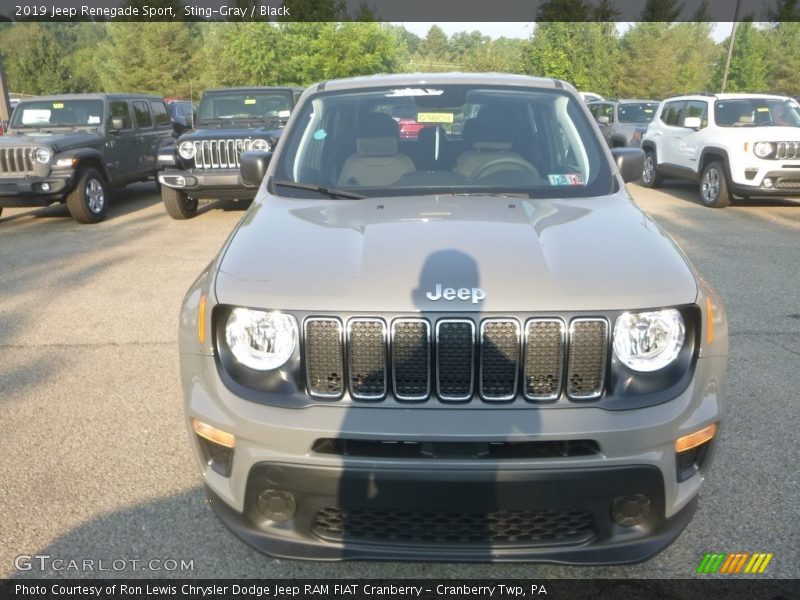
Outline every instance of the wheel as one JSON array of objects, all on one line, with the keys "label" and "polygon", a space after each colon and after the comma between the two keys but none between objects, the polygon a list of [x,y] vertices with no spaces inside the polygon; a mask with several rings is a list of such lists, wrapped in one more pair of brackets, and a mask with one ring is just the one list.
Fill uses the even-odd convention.
[{"label": "wheel", "polygon": [[174,219],[183,220],[192,218],[196,216],[199,203],[197,199],[191,198],[181,191],[165,186],[161,186],[161,196],[168,214]]},{"label": "wheel", "polygon": [[106,216],[108,201],[108,186],[102,174],[93,168],[88,168],[78,173],[78,180],[74,189],[67,195],[66,202],[70,215],[79,223],[87,224],[101,222]]},{"label": "wheel", "polygon": [[651,149],[647,149],[645,152],[644,164],[641,181],[644,186],[650,188],[657,188],[661,186],[663,182],[663,177],[657,171],[657,165],[655,152]]},{"label": "wheel", "polygon": [[722,208],[728,206],[731,201],[731,196],[728,189],[727,181],[723,164],[718,161],[712,161],[705,167],[701,176],[700,187],[700,194],[702,203],[708,207],[717,208]]}]

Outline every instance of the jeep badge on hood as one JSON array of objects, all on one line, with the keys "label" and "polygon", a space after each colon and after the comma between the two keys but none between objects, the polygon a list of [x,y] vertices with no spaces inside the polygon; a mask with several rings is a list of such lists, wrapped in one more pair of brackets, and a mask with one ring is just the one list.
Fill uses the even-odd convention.
[{"label": "jeep badge on hood", "polygon": [[460,288],[457,290],[454,288],[442,288],[442,284],[437,284],[434,293],[427,292],[426,296],[429,300],[434,301],[442,299],[449,301],[456,299],[463,300],[468,300],[471,298],[473,304],[476,304],[485,299],[486,295],[484,291],[480,288]]}]

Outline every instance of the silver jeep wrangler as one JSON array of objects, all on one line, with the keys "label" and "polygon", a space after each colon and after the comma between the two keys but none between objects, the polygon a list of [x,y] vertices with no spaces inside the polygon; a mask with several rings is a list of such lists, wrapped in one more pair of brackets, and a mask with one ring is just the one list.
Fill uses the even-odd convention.
[{"label": "silver jeep wrangler", "polygon": [[[608,149],[586,106],[571,85],[550,79],[480,74],[372,76],[320,83],[306,90],[274,152],[245,152],[240,163],[243,183],[259,188],[256,199],[218,255],[187,293],[180,316],[180,354],[187,427],[212,507],[229,528],[248,543],[271,555],[292,558],[558,562],[599,564],[643,561],[669,545],[690,521],[717,441],[724,407],[728,347],[726,317],[718,296],[698,275],[672,241],[632,202],[624,184],[641,176],[644,152],[637,148]],[[396,114],[417,115],[418,137],[401,139]]]}]

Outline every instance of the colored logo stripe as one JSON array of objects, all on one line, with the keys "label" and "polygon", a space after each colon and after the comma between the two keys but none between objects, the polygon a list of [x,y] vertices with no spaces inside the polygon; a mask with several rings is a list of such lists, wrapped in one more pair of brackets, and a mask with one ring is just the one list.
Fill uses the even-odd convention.
[{"label": "colored logo stripe", "polygon": [[742,573],[751,574],[759,574],[765,571],[774,554],[772,553],[757,553],[751,554],[747,552],[739,552],[737,553],[706,553],[697,569],[696,573],[711,574],[717,573],[724,574],[738,574]]}]

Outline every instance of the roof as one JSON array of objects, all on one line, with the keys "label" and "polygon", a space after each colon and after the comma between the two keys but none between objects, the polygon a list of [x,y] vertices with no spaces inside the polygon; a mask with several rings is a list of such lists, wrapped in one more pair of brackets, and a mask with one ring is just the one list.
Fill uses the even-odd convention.
[{"label": "roof", "polygon": [[717,94],[709,93],[704,94],[687,94],[666,98],[665,101],[670,101],[680,99],[696,98],[697,99],[714,98],[718,100],[729,100],[755,98],[760,99],[770,99],[783,100],[788,99],[788,96],[759,93],[721,93]]},{"label": "roof", "polygon": [[560,87],[577,93],[575,89],[571,84],[549,78],[544,78],[502,73],[465,73],[451,72],[449,73],[424,73],[386,74],[331,80],[312,86],[317,89],[338,90],[390,86],[465,84],[485,84],[509,86],[532,87],[555,89]]},{"label": "roof", "polygon": [[235,92],[253,92],[276,91],[301,91],[306,88],[300,88],[288,86],[263,86],[257,87],[233,87],[209,89],[204,92],[204,94],[226,93]]},{"label": "roof", "polygon": [[88,99],[109,100],[120,100],[134,98],[138,99],[159,100],[163,100],[163,97],[155,95],[130,93],[132,94],[114,93],[86,93],[84,94],[61,94],[44,96],[28,97],[20,100],[21,102],[34,101],[67,100],[84,100]]}]

